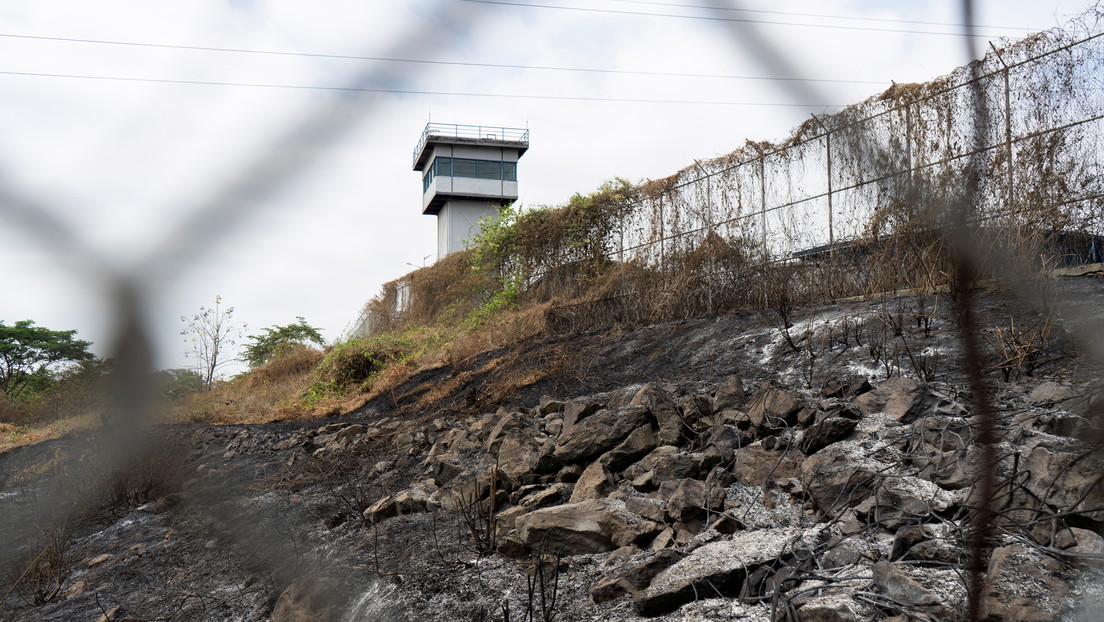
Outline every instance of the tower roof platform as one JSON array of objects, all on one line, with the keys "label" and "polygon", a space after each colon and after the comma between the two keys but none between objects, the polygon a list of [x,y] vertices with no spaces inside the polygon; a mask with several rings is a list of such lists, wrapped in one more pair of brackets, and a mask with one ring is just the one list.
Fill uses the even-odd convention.
[{"label": "tower roof platform", "polygon": [[437,144],[472,145],[495,147],[506,147],[518,150],[518,156],[522,155],[529,147],[529,130],[525,128],[515,128],[437,123],[429,122],[426,126],[413,153],[413,170],[422,171],[428,163],[429,156],[432,152],[431,146]]}]

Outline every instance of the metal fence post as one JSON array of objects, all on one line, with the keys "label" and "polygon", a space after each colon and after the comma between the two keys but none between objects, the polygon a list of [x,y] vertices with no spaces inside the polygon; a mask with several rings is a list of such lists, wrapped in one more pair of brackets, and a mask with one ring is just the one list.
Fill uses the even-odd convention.
[{"label": "metal fence post", "polygon": [[664,197],[662,194],[659,199],[658,239],[659,243],[659,268],[661,272],[666,269],[665,238],[665,232]]},{"label": "metal fence post", "polygon": [[1007,162],[1007,201],[1006,210],[1011,213],[1014,202],[1014,181],[1013,148],[1011,126],[1010,85],[1010,69],[1003,59],[998,49],[990,42],[994,55],[1004,68],[1002,72],[1004,88],[1005,138]]},{"label": "metal fence post", "polygon": [[620,262],[619,271],[619,290],[622,296],[625,294],[624,279],[625,281],[625,265],[627,261],[625,245],[625,226],[626,215],[628,210],[622,209],[619,218],[619,258]]},{"label": "metal fence post", "polygon": [[[761,240],[763,256],[763,270],[766,270],[769,259],[769,254],[767,250],[766,219],[766,189],[765,166],[765,151],[758,147],[760,153],[759,162],[760,184],[760,204],[761,226]],[[762,275],[764,282],[762,289],[763,301],[763,307],[767,308],[769,304],[768,293],[765,281],[766,277]]]},{"label": "metal fence post", "polygon": [[907,181],[906,185],[908,213],[910,221],[917,211],[916,206],[917,196],[915,182],[915,170],[913,164],[913,155],[912,151],[913,139],[913,129],[911,109],[911,102],[906,101],[905,106],[905,148]]},{"label": "metal fence post", "polygon": [[829,250],[830,254],[834,254],[833,193],[831,161],[831,141],[832,133],[816,115],[812,113],[812,117],[822,129],[825,133],[826,149],[826,168],[827,188],[828,230]]},{"label": "metal fence post", "polygon": [[765,151],[760,150],[759,164],[760,182],[760,193],[761,239],[764,255],[764,259],[766,259],[767,249],[766,198],[765,158]]}]

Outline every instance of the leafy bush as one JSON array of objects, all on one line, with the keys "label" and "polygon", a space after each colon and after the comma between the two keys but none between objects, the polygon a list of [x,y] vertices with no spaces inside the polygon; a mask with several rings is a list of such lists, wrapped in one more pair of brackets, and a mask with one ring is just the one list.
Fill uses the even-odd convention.
[{"label": "leafy bush", "polygon": [[76,330],[56,331],[35,325],[32,320],[23,320],[9,326],[0,321],[0,391],[13,399],[24,398],[42,391],[48,387],[58,369],[70,364],[94,360],[94,356],[88,351],[91,342],[75,339]]},{"label": "leafy bush", "polygon": [[300,343],[286,345],[276,354],[261,366],[242,376],[243,383],[247,388],[276,383],[286,383],[310,373],[324,359],[324,352]]},{"label": "leafy bush", "polygon": [[336,345],[325,355],[316,370],[319,382],[340,392],[346,388],[355,385],[363,385],[392,362],[403,362],[414,354],[415,346],[411,341],[400,337],[374,337],[350,340]]},{"label": "leafy bush", "polygon": [[251,368],[256,368],[271,360],[278,355],[292,348],[312,343],[322,346],[325,342],[319,329],[309,325],[303,317],[299,315],[297,322],[287,325],[265,328],[263,334],[248,336],[253,341],[245,345],[243,358]]},{"label": "leafy bush", "polygon": [[155,396],[160,400],[169,401],[178,401],[205,390],[206,386],[203,377],[198,372],[188,369],[168,369],[154,371]]},{"label": "leafy bush", "polygon": [[228,382],[217,382],[211,390],[193,393],[188,399],[164,402],[163,406],[169,421],[221,423],[238,423],[293,419],[308,414],[301,400],[301,395],[315,380],[314,367],[324,358],[321,350],[298,344],[283,349],[261,367],[240,374]]},{"label": "leafy bush", "polygon": [[36,380],[24,385],[24,389],[19,396],[9,398],[0,394],[0,421],[27,426],[37,426],[68,418],[92,416],[98,418],[106,411],[108,400],[106,381],[112,369],[112,364],[109,360],[89,359],[59,370],[44,373]]}]

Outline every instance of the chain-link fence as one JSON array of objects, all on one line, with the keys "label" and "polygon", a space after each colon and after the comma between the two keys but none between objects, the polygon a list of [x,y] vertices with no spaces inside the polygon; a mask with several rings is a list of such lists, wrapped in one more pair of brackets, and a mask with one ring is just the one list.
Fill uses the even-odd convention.
[{"label": "chain-link fence", "polygon": [[[764,262],[817,261],[855,245],[888,238],[923,219],[926,225],[946,224],[929,218],[953,202],[968,168],[974,167],[980,183],[971,199],[974,224],[994,235],[1027,227],[1044,236],[1049,266],[1104,261],[1104,125],[1104,41],[1099,33],[1084,36],[1067,31],[1050,31],[989,52],[976,64],[926,84],[901,84],[833,115],[813,116],[780,144],[752,142],[724,157],[697,163],[668,178],[644,184],[638,198],[619,210],[600,239],[586,245],[545,245],[535,252],[522,251],[513,261],[523,266],[527,283],[545,299],[572,296],[576,282],[553,277],[574,272],[574,265],[594,260],[586,254],[598,246],[608,261],[657,273],[676,271],[710,240],[741,245]],[[348,335],[370,335],[400,323],[412,300],[409,280],[401,279],[391,284],[380,305],[365,307]],[[967,113],[975,96],[984,97],[989,119],[975,142],[973,121]],[[698,269],[696,277],[721,284],[732,279],[730,266],[715,265]],[[724,310],[708,304],[699,314]]]},{"label": "chain-link fence", "polygon": [[[526,282],[533,290],[553,284],[541,294],[550,298],[569,291],[576,278],[551,279],[592,258],[596,247],[617,278],[601,299],[575,303],[590,308],[628,293],[637,274],[669,287],[668,274],[688,267],[704,285],[696,291],[715,292],[717,283],[754,291],[745,278],[763,265],[815,265],[820,257],[842,255],[858,247],[874,253],[880,242],[902,235],[915,220],[929,227],[972,227],[966,245],[953,235],[956,282],[961,285],[976,267],[996,262],[1014,271],[1021,263],[1005,263],[995,255],[977,256],[976,241],[1036,230],[1048,234],[1031,242],[1050,246],[1045,261],[1100,261],[1103,228],[1101,124],[1104,51],[1101,36],[1050,32],[987,54],[985,59],[942,80],[922,85],[901,85],[840,113],[811,118],[780,146],[753,142],[728,157],[702,162],[670,178],[645,185],[627,206],[619,206],[609,226],[584,249],[562,246],[512,260],[525,266]],[[0,520],[3,552],[21,552],[44,535],[66,537],[52,527],[113,494],[151,495],[125,483],[134,460],[154,452],[164,459],[158,470],[188,476],[181,454],[160,451],[147,437],[150,356],[144,309],[152,295],[149,280],[170,278],[183,263],[180,248],[167,248],[126,271],[117,270],[81,243],[81,234],[52,219],[47,205],[0,182],[0,216],[73,258],[109,294],[119,326],[113,356],[117,364],[111,422],[76,450],[86,482],[80,489],[60,485],[41,487],[45,492]],[[276,149],[256,161],[227,187],[211,189],[210,198],[177,233],[179,239],[215,241],[290,182],[321,147],[372,111],[365,103],[336,99],[290,130]],[[192,498],[218,518],[214,529],[271,571],[289,551],[268,539],[264,524],[222,514],[226,490],[214,486]],[[971,300],[965,293],[957,298],[967,362],[980,417],[979,445],[991,447],[991,413],[971,339]],[[1073,326],[1088,355],[1100,356],[1103,331],[1097,318],[1083,318]],[[720,244],[746,259],[740,272],[724,261],[692,263],[687,260],[709,244]],[[971,588],[976,595],[989,514],[976,513]],[[413,303],[405,285],[398,284],[388,312],[400,315]],[[749,35],[744,42],[770,58],[773,46]],[[712,299],[690,311],[696,313],[727,308]],[[984,478],[992,479],[994,459],[989,454]],[[71,472],[57,472],[58,482],[72,483]],[[363,330],[373,330],[370,312],[360,322]],[[368,85],[374,75],[364,74],[353,85]],[[990,480],[979,498],[990,499],[993,486]],[[424,44],[417,31],[405,40]],[[1033,301],[1036,292],[1022,291],[1025,300]],[[869,289],[870,276],[857,289]],[[772,294],[761,287],[764,302]]]},{"label": "chain-link fence", "polygon": [[[909,216],[900,209],[906,205],[917,214],[949,190],[945,180],[961,179],[971,156],[981,155],[983,184],[974,198],[978,217],[986,221],[1055,209],[1066,212],[1062,224],[1070,230],[1099,236],[1103,232],[1101,218],[1103,147],[1100,121],[1104,112],[1102,41],[1099,34],[1073,42],[1062,33],[1046,33],[985,55],[974,78],[966,67],[932,83],[899,85],[837,114],[815,117],[796,130],[783,145],[752,144],[726,157],[689,168],[664,181],[668,188],[634,205],[619,228],[615,259],[662,267],[665,255],[687,255],[712,231],[728,239],[758,240],[771,258],[791,258],[890,231],[894,221]],[[972,88],[978,88],[990,107],[989,127],[983,128],[984,146],[975,150],[968,115]],[[1097,245],[1079,249],[1077,260],[1099,260],[1101,251]]]}]

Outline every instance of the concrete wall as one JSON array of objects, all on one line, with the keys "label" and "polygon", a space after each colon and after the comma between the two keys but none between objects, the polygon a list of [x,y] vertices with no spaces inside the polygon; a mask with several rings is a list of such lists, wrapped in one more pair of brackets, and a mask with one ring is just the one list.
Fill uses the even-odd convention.
[{"label": "concrete wall", "polygon": [[[479,232],[478,222],[482,217],[497,217],[497,205],[514,200],[518,197],[518,181],[480,179],[437,175],[423,194],[423,211],[427,208],[436,194],[448,199],[437,214],[438,224],[438,258],[467,247],[467,243]],[[439,157],[463,158],[494,161],[517,162],[519,158],[519,150],[514,148],[455,144],[432,145],[427,164]],[[465,198],[455,198],[456,194]]]},{"label": "concrete wall", "polygon": [[488,201],[457,199],[450,199],[437,215],[438,227],[438,246],[437,257],[441,258],[450,253],[467,248],[467,243],[479,232],[479,220],[485,216],[492,217],[497,217],[497,201]]},{"label": "concrete wall", "polygon": [[491,180],[441,176],[436,176],[423,196],[423,210],[427,207],[435,194],[443,194],[448,195],[455,194],[474,197],[483,197],[512,201],[518,197],[518,185],[517,181]]},{"label": "concrete wall", "polygon": [[432,162],[437,156],[489,160],[497,160],[509,162],[517,162],[519,158],[517,149],[498,147],[442,144],[433,146],[433,152],[428,162]]},{"label": "concrete wall", "polygon": [[[518,181],[495,180],[437,175],[423,193],[423,211],[427,208],[435,195],[459,195],[465,197],[484,197],[501,201],[512,201],[518,197]],[[519,158],[518,150],[510,148],[466,145],[433,145],[428,162],[432,163],[435,158],[440,157],[464,158],[494,161],[517,162]],[[446,208],[442,208],[440,219],[443,215]],[[439,232],[443,230],[439,223]],[[455,200],[449,199],[450,204]],[[460,210],[467,211],[466,207]]]}]

